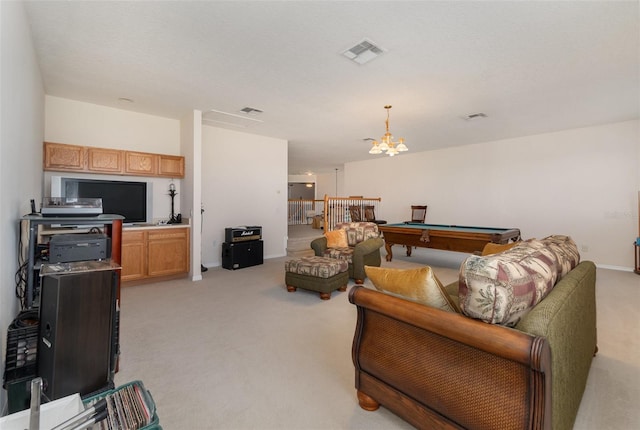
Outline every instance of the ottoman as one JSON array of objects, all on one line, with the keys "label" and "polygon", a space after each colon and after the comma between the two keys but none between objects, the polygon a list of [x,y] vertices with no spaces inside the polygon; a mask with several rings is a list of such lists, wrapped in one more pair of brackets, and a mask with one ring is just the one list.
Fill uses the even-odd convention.
[{"label": "ottoman", "polygon": [[290,260],[285,262],[285,282],[288,292],[294,292],[299,288],[319,292],[321,300],[329,300],[331,296],[331,292],[335,290],[346,291],[348,280],[348,261],[323,257],[313,256]]}]

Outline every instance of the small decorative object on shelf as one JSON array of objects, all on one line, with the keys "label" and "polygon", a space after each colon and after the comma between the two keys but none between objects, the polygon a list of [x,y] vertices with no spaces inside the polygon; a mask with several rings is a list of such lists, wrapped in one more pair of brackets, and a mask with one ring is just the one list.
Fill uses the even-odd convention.
[{"label": "small decorative object on shelf", "polygon": [[178,194],[175,189],[175,185],[172,181],[169,186],[169,194],[171,198],[171,216],[168,222],[168,224],[180,224],[181,222],[181,218],[180,214],[176,217],[174,210],[174,200],[176,195]]}]

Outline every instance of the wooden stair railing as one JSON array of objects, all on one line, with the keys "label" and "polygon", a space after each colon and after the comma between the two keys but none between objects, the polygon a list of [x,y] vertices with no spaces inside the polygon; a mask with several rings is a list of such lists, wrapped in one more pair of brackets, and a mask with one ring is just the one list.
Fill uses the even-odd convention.
[{"label": "wooden stair railing", "polygon": [[324,231],[328,231],[333,230],[336,224],[351,221],[350,210],[350,206],[358,206],[361,208],[360,213],[364,215],[364,206],[373,206],[377,213],[382,198],[376,197],[364,197],[360,196],[340,197],[331,197],[325,194],[324,201],[324,209],[323,225]]},{"label": "wooden stair railing", "polygon": [[332,197],[325,195],[323,200],[297,199],[288,199],[288,225],[301,225],[310,223],[310,219],[317,215],[323,215],[323,227],[324,231],[330,231],[339,223],[352,221],[349,208],[352,206],[357,206],[361,208],[360,213],[364,215],[364,210],[365,206],[374,206],[375,213],[379,213],[380,197],[364,197],[360,196],[338,197]]}]

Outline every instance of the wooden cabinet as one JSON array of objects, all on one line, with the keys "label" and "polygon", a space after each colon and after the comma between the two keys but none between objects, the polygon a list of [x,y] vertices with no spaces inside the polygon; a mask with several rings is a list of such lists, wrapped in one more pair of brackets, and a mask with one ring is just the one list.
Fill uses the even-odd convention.
[{"label": "wooden cabinet", "polygon": [[101,173],[110,173],[121,174],[123,170],[122,155],[122,151],[117,150],[89,147],[87,150],[88,157],[87,164],[87,168],[89,171]]},{"label": "wooden cabinet", "polygon": [[160,230],[153,230],[148,232],[148,276],[162,276],[189,272],[189,229],[165,228]]},{"label": "wooden cabinet", "polygon": [[125,151],[125,156],[124,173],[132,175],[154,176],[157,174],[158,156],[157,154],[135,152],[129,151]]},{"label": "wooden cabinet", "polygon": [[163,227],[142,228],[134,230],[125,230],[122,235],[122,269],[121,278],[123,282],[144,280],[144,279],[185,274],[189,272],[190,264],[190,227],[181,227],[165,226]]},{"label": "wooden cabinet", "polygon": [[184,177],[185,169],[185,162],[184,157],[178,156],[163,155],[159,155],[158,174],[160,176],[176,178],[180,178]]},{"label": "wooden cabinet", "polygon": [[149,153],[103,148],[72,145],[48,142],[44,142],[43,153],[43,164],[44,170],[57,171],[73,171],[77,172],[158,177],[183,178],[185,173],[185,159],[181,156]]},{"label": "wooden cabinet", "polygon": [[144,231],[123,231],[122,236],[121,257],[122,263],[121,278],[122,282],[142,279],[146,277],[147,269],[147,254],[146,235]]},{"label": "wooden cabinet", "polygon": [[45,170],[85,171],[85,148],[81,146],[60,144],[45,142],[44,147],[44,154],[43,161]]}]

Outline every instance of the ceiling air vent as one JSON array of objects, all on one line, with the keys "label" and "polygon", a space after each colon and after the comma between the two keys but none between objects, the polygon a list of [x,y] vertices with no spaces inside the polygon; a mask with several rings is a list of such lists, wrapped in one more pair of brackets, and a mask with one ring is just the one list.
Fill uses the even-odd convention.
[{"label": "ceiling air vent", "polygon": [[378,56],[385,52],[385,50],[375,45],[371,40],[364,39],[354,46],[347,50],[342,53],[342,55],[360,65],[364,64],[374,59]]},{"label": "ceiling air vent", "polygon": [[462,119],[467,120],[465,121],[470,121],[482,119],[487,117],[488,116],[484,113],[480,112],[481,113],[475,113],[462,116]]},{"label": "ceiling air vent", "polygon": [[250,107],[246,107],[242,109],[239,111],[250,115],[257,115],[263,113],[263,111],[255,108]]},{"label": "ceiling air vent", "polygon": [[[212,109],[202,113],[202,123],[209,125],[231,126],[234,127],[247,128],[264,122],[265,121],[242,114],[233,113]],[[254,114],[261,113],[262,111],[250,108],[245,108],[241,111],[244,113],[244,109],[252,109]]]}]

